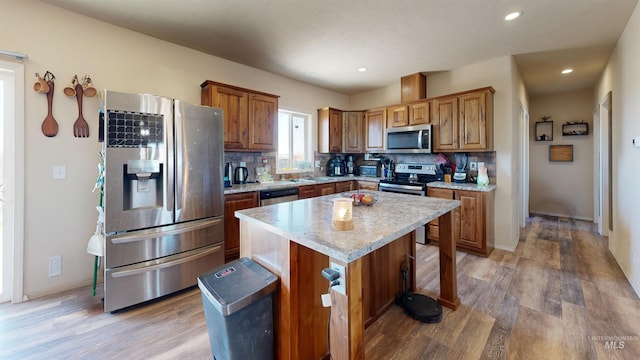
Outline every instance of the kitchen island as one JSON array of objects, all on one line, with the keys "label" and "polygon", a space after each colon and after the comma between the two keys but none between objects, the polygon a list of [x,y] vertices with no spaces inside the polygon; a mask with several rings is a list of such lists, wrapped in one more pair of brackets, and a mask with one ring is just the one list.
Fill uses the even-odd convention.
[{"label": "kitchen island", "polygon": [[[280,277],[280,287],[274,297],[275,339],[276,359],[318,359],[327,354],[327,318],[331,317],[330,347],[332,359],[364,359],[364,328],[392,306],[396,295],[405,288],[400,269],[406,269],[409,276],[407,281],[410,289],[416,289],[415,229],[439,217],[440,231],[440,295],[437,300],[443,305],[455,310],[459,303],[457,293],[455,243],[452,230],[452,210],[461,205],[458,201],[383,192],[371,192],[379,199],[373,206],[353,206],[354,229],[349,231],[332,230],[331,219],[333,200],[341,194],[300,200],[238,211],[234,214],[240,221],[240,256],[250,258]],[[345,278],[340,278],[341,286],[331,287],[332,311],[322,306],[321,295],[328,292],[329,283],[320,273],[331,264],[345,267]]]}]

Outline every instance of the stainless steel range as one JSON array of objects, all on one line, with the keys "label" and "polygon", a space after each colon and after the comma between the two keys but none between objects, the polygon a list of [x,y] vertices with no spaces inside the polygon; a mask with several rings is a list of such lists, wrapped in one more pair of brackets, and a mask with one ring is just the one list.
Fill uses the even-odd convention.
[{"label": "stainless steel range", "polygon": [[[435,164],[417,163],[399,163],[395,165],[395,180],[390,180],[384,179],[379,181],[379,191],[399,193],[423,196],[427,196],[427,183],[437,181],[443,181],[443,174]],[[416,242],[423,244],[427,243],[426,234],[426,227],[422,227],[416,230]]]},{"label": "stainless steel range", "polygon": [[443,181],[443,174],[438,169],[435,164],[415,163],[398,163],[395,167],[395,180],[380,180],[379,186],[379,190],[382,191],[426,196],[426,184],[435,181]]}]

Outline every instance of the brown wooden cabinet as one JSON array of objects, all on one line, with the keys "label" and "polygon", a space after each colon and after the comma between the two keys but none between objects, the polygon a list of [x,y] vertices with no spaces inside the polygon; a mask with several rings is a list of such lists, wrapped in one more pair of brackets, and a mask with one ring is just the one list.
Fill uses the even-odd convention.
[{"label": "brown wooden cabinet", "polygon": [[459,113],[460,135],[459,150],[472,151],[476,150],[485,151],[493,149],[493,89],[483,89],[485,90],[476,91],[465,94],[459,96]]},{"label": "brown wooden cabinet", "polygon": [[343,182],[339,182],[335,183],[335,192],[338,193],[345,192],[353,190],[353,188],[352,181],[341,181]]},{"label": "brown wooden cabinet", "polygon": [[363,153],[365,148],[364,143],[364,112],[358,111],[351,111],[347,112],[343,112],[342,133],[342,153]]},{"label": "brown wooden cabinet", "polygon": [[493,151],[493,88],[489,87],[434,99],[432,110],[432,122],[435,126],[434,132],[435,136],[434,141],[435,151]]},{"label": "brown wooden cabinet", "polygon": [[228,194],[224,196],[225,199],[224,212],[225,262],[229,262],[238,258],[240,249],[240,229],[239,220],[234,216],[235,211],[256,207],[259,205],[258,200],[258,192],[249,192],[245,193]]},{"label": "brown wooden cabinet", "polygon": [[409,105],[396,105],[387,109],[387,128],[396,127],[409,126]]},{"label": "brown wooden cabinet", "polygon": [[431,105],[430,101],[420,101],[410,105],[409,114],[409,125],[413,125],[428,124],[431,122],[430,113],[430,109]]},{"label": "brown wooden cabinet", "polygon": [[[486,257],[490,254],[493,249],[494,239],[494,191],[483,192],[464,190],[457,190],[436,188],[428,187],[428,196],[433,197],[460,200],[461,206],[454,211],[454,238],[456,239],[457,249],[463,251]],[[439,233],[438,218],[428,223],[428,239],[435,244],[439,241]]]},{"label": "brown wooden cabinet", "polygon": [[454,150],[458,150],[458,100],[456,95],[451,97],[437,98],[433,100],[432,119],[431,123],[435,125],[434,134],[434,144],[436,152],[441,151]]},{"label": "brown wooden cabinet", "polygon": [[323,108],[318,110],[318,152],[323,153],[342,153],[342,125],[343,121],[342,116],[342,111],[332,108]]},{"label": "brown wooden cabinet", "polygon": [[363,190],[372,190],[377,191],[378,189],[378,184],[380,184],[376,181],[368,181],[358,180],[357,185],[358,189]]},{"label": "brown wooden cabinet", "polygon": [[278,96],[207,80],[201,84],[201,104],[223,109],[224,115],[224,149],[232,151],[270,151],[277,150]]},{"label": "brown wooden cabinet", "polygon": [[386,118],[386,109],[376,109],[365,112],[365,150],[368,152],[377,152],[385,150],[385,140]]},{"label": "brown wooden cabinet", "polygon": [[317,189],[316,185],[306,185],[302,186],[299,186],[299,199],[303,199],[315,197],[317,196]]},{"label": "brown wooden cabinet", "polygon": [[315,186],[317,186],[317,195],[320,196],[328,195],[337,193],[336,192],[336,188],[335,183],[327,183],[323,184],[319,184]]},{"label": "brown wooden cabinet", "polygon": [[253,150],[272,151],[277,150],[278,142],[278,98],[270,95],[251,93],[249,96],[249,149]]},{"label": "brown wooden cabinet", "polygon": [[401,103],[407,103],[426,98],[426,77],[421,73],[410,74],[412,75],[401,76]]}]

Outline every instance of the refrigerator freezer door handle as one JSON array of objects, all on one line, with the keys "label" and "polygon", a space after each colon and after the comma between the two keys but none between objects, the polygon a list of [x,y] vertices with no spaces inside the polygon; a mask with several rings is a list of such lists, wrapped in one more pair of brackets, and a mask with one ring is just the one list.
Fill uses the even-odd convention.
[{"label": "refrigerator freezer door handle", "polygon": [[219,245],[212,248],[202,252],[189,256],[176,260],[149,266],[142,266],[134,269],[128,270],[117,271],[112,273],[111,276],[115,278],[131,276],[152,271],[174,266],[200,258],[222,250],[222,245]]},{"label": "refrigerator freezer door handle", "polygon": [[162,231],[147,232],[140,234],[126,235],[110,239],[111,243],[115,244],[132,243],[130,242],[142,241],[158,237],[163,237],[197,230],[209,227],[220,223],[223,221],[220,217],[212,220],[204,222],[199,222],[195,224],[191,224],[186,226],[183,226],[168,230]]}]

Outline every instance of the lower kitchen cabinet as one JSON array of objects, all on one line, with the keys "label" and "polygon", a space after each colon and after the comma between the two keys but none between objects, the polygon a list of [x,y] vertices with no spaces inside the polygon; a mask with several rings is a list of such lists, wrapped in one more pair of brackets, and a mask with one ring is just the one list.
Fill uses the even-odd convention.
[{"label": "lower kitchen cabinet", "polygon": [[335,183],[327,183],[323,184],[318,184],[317,187],[317,195],[320,196],[328,195],[337,193],[336,192],[336,188]]},{"label": "lower kitchen cabinet", "polygon": [[335,192],[338,193],[350,191],[353,189],[352,181],[341,181],[343,182],[339,182],[335,183]]},{"label": "lower kitchen cabinet", "polygon": [[224,209],[225,263],[239,258],[240,244],[240,227],[239,220],[234,215],[235,211],[256,207],[259,205],[258,198],[258,192],[251,192],[230,194],[224,195],[225,201]]},{"label": "lower kitchen cabinet", "polygon": [[306,185],[302,186],[299,186],[299,193],[298,195],[299,199],[303,199],[315,197],[318,195],[317,189],[316,185]]},{"label": "lower kitchen cabinet", "polygon": [[357,188],[361,190],[370,190],[377,191],[378,189],[378,184],[380,184],[376,181],[368,181],[358,180],[357,183]]},{"label": "lower kitchen cabinet", "polygon": [[[460,200],[461,206],[454,211],[454,235],[458,250],[486,257],[490,254],[493,249],[494,239],[494,191],[486,192],[463,190],[458,190],[435,188],[430,187],[428,190],[428,196],[433,197]],[[439,240],[439,232],[438,219],[435,219],[428,224],[428,238],[430,242],[436,244]]]}]

